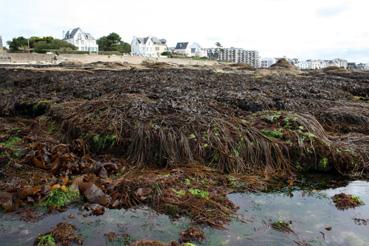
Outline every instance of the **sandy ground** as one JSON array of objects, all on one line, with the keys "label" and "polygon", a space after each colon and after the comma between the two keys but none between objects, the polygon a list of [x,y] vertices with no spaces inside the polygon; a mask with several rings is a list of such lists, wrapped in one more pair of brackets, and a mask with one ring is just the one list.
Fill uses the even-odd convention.
[{"label": "sandy ground", "polygon": [[101,55],[96,55],[94,54],[90,55],[80,54],[82,55],[70,54],[65,54],[57,56],[56,61],[54,55],[38,54],[7,53],[2,53],[0,56],[0,64],[10,64],[8,63],[17,64],[52,64],[64,62],[72,62],[81,63],[85,64],[95,62],[119,62],[133,64],[140,64],[146,60],[161,62],[171,63],[181,65],[213,65],[218,63],[214,61],[208,61],[187,59],[165,58],[149,58],[133,56]]}]

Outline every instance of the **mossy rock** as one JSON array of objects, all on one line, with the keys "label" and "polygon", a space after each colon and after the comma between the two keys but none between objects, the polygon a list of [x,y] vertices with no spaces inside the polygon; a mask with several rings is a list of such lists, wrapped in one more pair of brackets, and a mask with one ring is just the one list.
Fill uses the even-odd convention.
[{"label": "mossy rock", "polygon": [[43,101],[33,102],[25,102],[15,103],[14,108],[15,114],[30,117],[36,117],[45,114],[50,108],[50,102],[46,100],[41,100]]}]

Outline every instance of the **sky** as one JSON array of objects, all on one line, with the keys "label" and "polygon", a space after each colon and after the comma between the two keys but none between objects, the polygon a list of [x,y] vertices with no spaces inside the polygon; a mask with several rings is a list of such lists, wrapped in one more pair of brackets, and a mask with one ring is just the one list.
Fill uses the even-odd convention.
[{"label": "sky", "polygon": [[61,0],[57,1],[45,0],[0,0],[0,34],[5,42],[16,36],[53,36],[61,39],[63,31],[76,27],[80,27],[85,31],[91,33],[96,39],[115,31],[122,36],[123,40],[130,43],[133,36],[154,36],[167,39],[169,46],[175,46],[176,42],[197,42],[204,48],[214,47],[215,42],[219,42],[225,47],[235,47],[247,49],[258,50],[262,57],[285,57],[304,59],[324,59],[343,58],[351,61],[369,63],[369,0],[188,0],[184,1],[166,0]]}]

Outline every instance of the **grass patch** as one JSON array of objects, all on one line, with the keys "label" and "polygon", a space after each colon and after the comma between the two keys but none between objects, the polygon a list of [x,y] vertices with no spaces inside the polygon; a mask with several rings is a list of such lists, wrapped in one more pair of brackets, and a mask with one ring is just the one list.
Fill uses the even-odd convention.
[{"label": "grass patch", "polygon": [[269,115],[265,115],[263,118],[264,120],[270,123],[274,123],[279,120],[281,116],[281,112],[277,112],[279,111],[275,112],[274,113]]},{"label": "grass patch", "polygon": [[80,199],[80,195],[79,191],[69,187],[62,186],[61,188],[58,188],[51,191],[46,198],[41,204],[43,206],[54,208],[61,208],[66,206]]},{"label": "grass patch", "polygon": [[283,232],[293,232],[293,230],[291,228],[290,223],[287,222],[282,220],[278,220],[274,222],[271,225],[271,227],[275,230]]},{"label": "grass patch", "polygon": [[367,97],[357,96],[353,96],[353,101],[360,102],[364,102],[369,103],[369,98]]},{"label": "grass patch", "polygon": [[[0,142],[0,147],[3,149],[5,149],[3,152],[0,152],[0,157],[6,157],[6,156],[17,159],[18,157],[19,159],[22,155],[22,151],[19,147],[18,149],[17,146],[22,140],[22,138],[15,136],[11,136],[13,137],[9,137],[6,141]],[[8,152],[5,150],[7,149],[10,150],[7,156],[6,152]]]},{"label": "grass patch", "polygon": [[13,137],[9,137],[6,141],[2,142],[0,142],[0,146],[5,147],[3,148],[14,149],[16,145],[22,141],[22,139],[16,136],[11,136]]},{"label": "grass patch", "polygon": [[36,103],[32,106],[34,112],[45,111],[50,108],[50,101],[48,100],[42,100]]},{"label": "grass patch", "polygon": [[261,129],[261,133],[265,136],[270,138],[274,138],[281,139],[283,136],[283,134],[281,130],[282,129],[270,130],[263,129],[262,131]]},{"label": "grass patch", "polygon": [[235,176],[229,175],[228,174],[227,179],[228,183],[231,188],[238,189],[243,187],[244,186],[243,182],[242,182],[234,177]]},{"label": "grass patch", "polygon": [[184,181],[185,185],[190,186],[191,184],[191,180],[188,178],[187,177]]},{"label": "grass patch", "polygon": [[98,134],[93,136],[90,142],[91,144],[92,149],[95,151],[101,151],[112,147],[116,144],[117,140],[117,136],[115,135],[100,135]]},{"label": "grass patch", "polygon": [[199,190],[201,189],[190,188],[188,191],[194,196],[199,198],[208,199],[209,197],[209,192],[207,191]]},{"label": "grass patch", "polygon": [[319,163],[321,168],[323,169],[327,169],[328,167],[329,161],[327,157],[322,157],[324,158],[320,159],[320,163]]},{"label": "grass patch", "polygon": [[175,193],[177,197],[182,197],[186,195],[186,191],[184,190],[180,190],[172,189],[174,193]]},{"label": "grass patch", "polygon": [[39,237],[39,243],[38,241],[37,246],[56,246],[56,242],[54,238],[51,234],[47,234]]},{"label": "grass patch", "polygon": [[53,121],[48,121],[48,126],[47,124],[48,130],[47,128],[48,133],[52,134],[56,132],[57,131],[57,127],[55,122]]}]

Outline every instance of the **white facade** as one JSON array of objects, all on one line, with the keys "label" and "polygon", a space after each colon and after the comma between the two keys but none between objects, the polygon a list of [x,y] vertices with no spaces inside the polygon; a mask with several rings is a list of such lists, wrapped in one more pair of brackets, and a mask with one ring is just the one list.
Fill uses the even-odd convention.
[{"label": "white facade", "polygon": [[343,59],[336,58],[336,59],[330,61],[326,61],[328,62],[328,66],[334,66],[341,67],[346,69],[348,65],[348,64],[347,60],[343,60]]},{"label": "white facade", "polygon": [[165,39],[159,39],[155,37],[150,37],[140,38],[134,37],[131,43],[131,54],[135,56],[154,57],[160,57],[162,53],[168,51],[168,50]]},{"label": "white facade", "polygon": [[209,59],[213,59],[224,62],[240,63],[247,64],[256,68],[260,67],[260,59],[259,52],[255,50],[246,50],[238,48],[212,48],[207,50],[207,54]]},{"label": "white facade", "polygon": [[96,40],[91,34],[84,32],[83,32],[81,28],[76,28],[66,32],[64,35],[64,39],[63,40],[68,42],[72,44],[77,47],[79,51],[96,52],[98,52],[98,46],[96,42]]},{"label": "white facade", "polygon": [[174,50],[174,53],[180,54],[184,55],[188,57],[207,57],[207,53],[206,49],[202,48],[198,43],[195,43],[189,44],[189,42],[180,42],[179,44],[178,42]]},{"label": "white facade", "polygon": [[278,61],[274,58],[262,58],[260,62],[260,67],[263,68],[268,68],[270,67]]},{"label": "white facade", "polygon": [[311,70],[319,69],[323,69],[332,66],[341,67],[346,69],[348,67],[348,63],[346,60],[340,59],[336,58],[338,59],[330,60],[310,60],[302,61],[296,64],[300,69],[313,69]]}]

